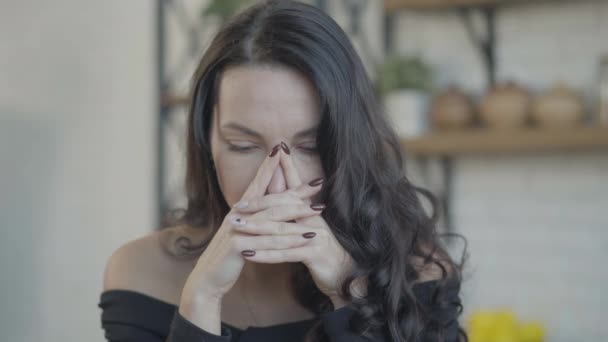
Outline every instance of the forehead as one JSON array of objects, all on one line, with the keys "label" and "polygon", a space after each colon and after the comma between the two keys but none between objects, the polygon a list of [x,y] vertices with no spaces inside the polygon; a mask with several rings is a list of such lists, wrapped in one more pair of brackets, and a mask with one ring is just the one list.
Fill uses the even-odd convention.
[{"label": "forehead", "polygon": [[233,67],[225,70],[220,82],[218,106],[221,113],[220,118],[220,127],[226,122],[237,122],[253,126],[260,131],[276,129],[285,130],[297,130],[315,125],[320,117],[316,90],[306,77],[294,70],[278,66],[271,66],[249,65]]}]

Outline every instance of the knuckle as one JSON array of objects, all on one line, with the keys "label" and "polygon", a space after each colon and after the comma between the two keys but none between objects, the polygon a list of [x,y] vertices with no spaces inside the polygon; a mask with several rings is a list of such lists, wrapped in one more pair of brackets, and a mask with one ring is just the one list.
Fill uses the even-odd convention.
[{"label": "knuckle", "polygon": [[280,235],[288,233],[287,232],[287,225],[285,222],[281,222],[277,224],[275,228],[275,233]]},{"label": "knuckle", "polygon": [[295,201],[297,200],[301,200],[301,198],[297,190],[291,189],[287,191],[286,194],[288,198]]},{"label": "knuckle", "polygon": [[281,246],[283,241],[283,240],[281,236],[270,236],[269,239],[270,246]]},{"label": "knuckle", "polygon": [[267,207],[272,207],[284,202],[285,199],[284,198],[283,194],[270,194],[266,196],[264,204]]},{"label": "knuckle", "polygon": [[271,193],[266,195],[265,194],[265,199],[266,197],[269,201],[274,202],[278,200],[282,197],[284,193]]},{"label": "knuckle", "polygon": [[267,214],[270,219],[275,219],[279,217],[279,215],[280,211],[279,211],[278,207],[272,207],[267,209]]}]

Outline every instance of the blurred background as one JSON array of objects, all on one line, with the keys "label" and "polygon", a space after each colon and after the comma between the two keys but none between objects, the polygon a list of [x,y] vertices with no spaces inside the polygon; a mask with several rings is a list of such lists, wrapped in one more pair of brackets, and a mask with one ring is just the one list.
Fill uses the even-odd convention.
[{"label": "blurred background", "polygon": [[[473,342],[608,341],[607,309],[608,255],[608,1],[598,0],[309,0],[335,18],[352,39],[382,97],[385,110],[402,139],[410,179],[440,196],[442,215],[439,230],[463,234],[468,240],[463,299],[465,305],[462,320]],[[183,205],[183,142],[189,78],[214,33],[224,20],[254,0],[59,1],[1,0],[0,7],[0,251],[2,278],[0,285],[0,337],[7,341],[103,341],[98,303],[104,266],[111,253],[123,243],[163,227],[164,212]],[[465,244],[452,238],[447,243],[454,258],[460,259]]]}]

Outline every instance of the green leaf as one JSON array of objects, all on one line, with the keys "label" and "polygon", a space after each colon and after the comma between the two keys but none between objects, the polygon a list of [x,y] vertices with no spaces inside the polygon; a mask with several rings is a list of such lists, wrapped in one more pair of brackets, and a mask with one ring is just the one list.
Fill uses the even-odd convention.
[{"label": "green leaf", "polygon": [[235,14],[241,6],[249,2],[250,1],[244,0],[211,0],[206,8],[203,9],[202,14],[203,17],[212,16],[216,16],[220,18],[223,22]]},{"label": "green leaf", "polygon": [[432,83],[432,70],[419,56],[390,56],[378,67],[376,85],[380,93],[384,95],[391,91],[399,89],[413,89],[426,91],[430,90]]}]

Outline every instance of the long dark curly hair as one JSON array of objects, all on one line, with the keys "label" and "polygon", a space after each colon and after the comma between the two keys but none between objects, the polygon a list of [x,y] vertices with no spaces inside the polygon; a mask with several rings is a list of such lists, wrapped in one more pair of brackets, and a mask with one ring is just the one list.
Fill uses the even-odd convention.
[{"label": "long dark curly hair", "polygon": [[[165,241],[166,249],[176,257],[197,257],[201,254],[230,209],[221,192],[212,162],[210,143],[210,124],[213,108],[218,98],[218,86],[223,70],[236,65],[275,65],[293,68],[307,77],[315,87],[319,97],[321,119],[316,140],[323,169],[326,176],[321,196],[327,206],[322,215],[343,247],[355,261],[355,269],[344,278],[340,291],[356,310],[349,324],[354,332],[370,337],[381,336],[390,341],[454,341],[468,338],[456,319],[462,312],[462,302],[453,300],[460,289],[462,269],[466,255],[466,243],[461,263],[452,260],[436,229],[438,202],[432,193],[411,183],[406,176],[400,141],[383,112],[377,93],[369,79],[359,57],[345,33],[330,16],[313,6],[289,0],[273,0],[255,4],[234,17],[221,28],[204,54],[192,79],[191,98],[187,130],[186,181],[187,207],[173,217],[173,223],[189,227]],[[299,302],[317,314],[334,310],[331,301],[317,289],[307,268],[301,263],[295,263],[292,281]],[[435,265],[441,271],[430,299],[432,304],[420,300],[412,287],[427,267]],[[351,283],[361,277],[367,278],[367,295],[362,299],[350,293]],[[306,341],[325,341],[326,337],[318,322],[309,331]],[[425,196],[433,206],[431,216],[426,213],[417,194]],[[447,336],[448,331],[458,331],[457,336]],[[187,231],[199,234],[197,239]]]}]

